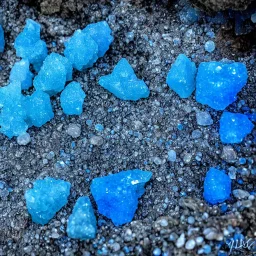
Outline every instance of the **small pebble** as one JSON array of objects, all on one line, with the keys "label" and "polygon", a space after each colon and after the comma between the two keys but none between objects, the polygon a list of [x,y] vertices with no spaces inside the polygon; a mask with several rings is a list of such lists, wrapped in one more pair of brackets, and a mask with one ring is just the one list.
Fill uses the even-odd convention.
[{"label": "small pebble", "polygon": [[213,124],[213,121],[210,115],[207,111],[202,112],[202,111],[196,113],[197,124],[203,126],[208,126]]},{"label": "small pebble", "polygon": [[176,242],[176,247],[179,248],[183,247],[185,243],[185,235],[186,234],[182,233]]},{"label": "small pebble", "polygon": [[193,250],[196,244],[196,243],[194,239],[191,239],[187,241],[185,247],[187,250]]},{"label": "small pebble", "polygon": [[206,42],[205,45],[205,51],[209,52],[210,53],[214,51],[215,49],[215,43],[212,41],[210,40]]},{"label": "small pebble", "polygon": [[100,136],[94,136],[90,138],[90,144],[97,146],[99,146],[103,144],[103,138]]},{"label": "small pebble", "polygon": [[68,127],[67,131],[68,135],[69,135],[74,138],[78,138],[81,134],[81,126],[78,124],[70,124]]},{"label": "small pebble", "polygon": [[31,138],[29,134],[26,132],[22,134],[17,137],[17,142],[19,145],[23,145],[24,146],[30,143],[31,142]]}]

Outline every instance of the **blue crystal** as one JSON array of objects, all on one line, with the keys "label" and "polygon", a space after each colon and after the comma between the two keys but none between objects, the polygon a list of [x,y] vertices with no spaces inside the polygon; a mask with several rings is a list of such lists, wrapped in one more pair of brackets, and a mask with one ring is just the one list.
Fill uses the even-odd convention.
[{"label": "blue crystal", "polygon": [[204,182],[204,193],[203,195],[205,200],[212,205],[224,202],[226,200],[230,197],[231,189],[231,181],[228,175],[225,174],[225,172],[214,168],[210,168],[210,169],[207,173]]},{"label": "blue crystal", "polygon": [[40,25],[34,21],[30,19],[26,19],[26,25],[23,31],[19,34],[14,43],[14,48],[15,46],[17,56],[26,59],[32,64],[33,64],[35,69],[38,71],[42,63],[46,57],[47,55],[47,50],[46,43],[42,40],[40,38]]},{"label": "blue crystal", "polygon": [[49,95],[45,93],[42,91],[36,91],[30,96],[24,97],[23,102],[23,106],[26,112],[26,121],[29,126],[33,126],[40,127],[50,120],[54,117],[54,113],[53,113]]},{"label": "blue crystal", "polygon": [[210,53],[214,51],[215,49],[215,43],[212,41],[210,40],[206,42],[205,45],[205,51],[209,52]]},{"label": "blue crystal", "polygon": [[55,95],[59,92],[61,92],[64,88],[66,81],[72,79],[72,68],[67,59],[59,54],[53,53],[46,58],[40,71],[34,80],[34,85],[37,91],[38,90],[43,91],[47,93],[51,96]]},{"label": "blue crystal", "polygon": [[166,81],[170,88],[176,92],[181,98],[188,98],[192,93],[195,89],[195,78],[197,70],[194,62],[193,62],[183,54],[180,54],[172,66],[169,72],[167,77],[167,81]]},{"label": "blue crystal", "polygon": [[113,38],[111,34],[112,31],[111,30],[107,22],[103,21],[99,22],[87,25],[85,29],[81,30],[87,35],[88,35],[97,43],[98,47],[98,57],[103,57],[109,48],[110,44],[113,42]]},{"label": "blue crystal", "polygon": [[251,133],[252,130],[254,126],[247,116],[243,114],[237,113],[224,112],[221,117],[220,122],[220,128],[219,132],[220,134],[220,138],[223,143],[241,143],[246,136]]},{"label": "blue crystal", "polygon": [[5,43],[4,35],[4,31],[1,25],[0,26],[0,52],[3,52],[4,51]]},{"label": "blue crystal", "polygon": [[235,101],[237,93],[241,90],[246,83],[248,78],[247,73],[246,66],[242,63],[236,63],[228,64],[220,62],[204,62],[199,65],[198,72],[196,80],[196,100],[202,104],[206,104],[214,109],[219,110],[224,110],[227,106]]},{"label": "blue crystal", "polygon": [[93,208],[90,201],[89,197],[85,196],[78,198],[78,199],[68,220],[67,227],[67,233],[70,238],[80,239],[83,240],[95,238],[97,229],[96,224],[96,218],[94,214]]},{"label": "blue crystal", "polygon": [[73,67],[80,71],[87,68],[92,67],[95,62],[97,61],[98,57],[98,46],[96,42],[88,35],[84,33],[80,30],[77,30],[67,43],[65,43],[65,47],[64,54],[69,60],[72,63]]},{"label": "blue crystal", "polygon": [[116,174],[110,175],[104,177],[98,178],[93,179],[92,183],[90,188],[93,196],[98,208],[98,212],[109,218],[110,218],[115,225],[121,225],[132,221],[133,217],[138,206],[138,200],[143,194],[145,190],[144,187],[145,183],[151,179],[152,173],[147,171],[142,171],[137,169],[135,170],[122,171]]},{"label": "blue crystal", "polygon": [[111,74],[100,78],[99,83],[102,87],[106,89],[112,93],[117,97],[123,100],[131,100],[135,101],[140,99],[143,98],[147,98],[149,95],[149,90],[147,86],[144,82],[144,81],[138,79],[135,74],[134,71],[131,66],[125,58],[122,58],[117,64]]},{"label": "blue crystal", "polygon": [[74,82],[69,83],[66,87],[62,92],[60,98],[61,106],[62,108],[64,113],[68,115],[79,115],[82,113],[83,107],[83,103],[86,96],[86,95],[82,89],[80,83]]},{"label": "blue crystal", "polygon": [[10,80],[11,82],[16,81],[21,83],[21,89],[24,90],[25,90],[31,87],[32,85],[32,81],[33,75],[30,71],[29,67],[29,63],[28,60],[22,60],[19,62],[15,63],[15,64],[12,69],[10,75]]},{"label": "blue crystal", "polygon": [[104,130],[104,126],[101,124],[96,124],[95,126],[95,130],[100,132]]}]

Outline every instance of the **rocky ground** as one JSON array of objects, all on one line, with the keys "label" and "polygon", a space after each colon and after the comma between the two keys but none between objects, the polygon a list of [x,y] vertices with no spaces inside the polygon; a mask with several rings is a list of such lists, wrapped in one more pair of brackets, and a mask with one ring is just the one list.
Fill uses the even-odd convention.
[{"label": "rocky ground", "polygon": [[[70,15],[63,18],[58,13],[50,16],[41,14],[34,4],[13,0],[2,3],[1,19],[6,35],[6,50],[0,57],[0,85],[7,85],[10,70],[17,59],[13,45],[14,40],[24,26],[26,17],[34,19],[42,25],[42,38],[47,42],[48,50],[63,53],[63,44],[74,31],[96,21],[106,20],[113,31],[114,41],[109,51],[90,69],[83,72],[75,71],[74,80],[80,82],[87,95],[82,116],[64,116],[60,106],[59,97],[52,98],[55,115],[53,120],[40,128],[32,128],[28,130],[32,142],[26,146],[20,146],[15,139],[10,140],[0,134],[0,255],[182,255],[197,255],[201,254],[216,255],[220,250],[227,253],[229,249],[226,243],[226,239],[240,233],[254,239],[256,235],[254,192],[256,175],[255,154],[256,129],[240,145],[226,146],[219,141],[218,122],[222,111],[215,111],[196,102],[194,95],[188,99],[180,99],[165,83],[167,73],[178,54],[183,53],[192,58],[198,64],[203,61],[227,59],[244,62],[248,68],[249,76],[248,85],[239,93],[238,100],[227,109],[236,112],[256,111],[256,81],[255,48],[250,41],[250,35],[238,38],[234,36],[231,23],[226,26],[216,25],[208,22],[204,19],[192,25],[186,25],[181,23],[178,13],[183,8],[183,0],[169,6],[153,3],[139,3],[123,1],[100,2],[83,6],[77,15]],[[117,228],[109,220],[98,214],[94,203],[98,223],[98,233],[95,240],[82,242],[68,238],[66,232],[66,222],[78,197],[84,195],[90,195],[89,186],[93,178],[133,168],[139,168],[153,172],[153,177],[146,187],[146,191],[141,199],[133,222]],[[72,183],[71,195],[68,204],[58,212],[48,225],[42,226],[33,223],[27,212],[23,193],[32,186],[32,181],[48,176],[61,178]],[[137,75],[147,83],[151,91],[150,98],[136,102],[127,102],[119,100],[99,86],[97,82],[100,76],[110,73],[120,57],[126,57],[134,68]],[[227,171],[232,179],[232,189],[244,190],[237,196],[232,196],[226,204],[210,207],[203,201],[203,180],[209,167],[218,167]],[[209,126],[198,126],[195,114],[202,110],[209,112],[214,122]],[[206,32],[213,31],[215,35],[216,50],[210,54],[205,52],[203,44],[210,39]],[[71,125],[76,125],[81,134],[78,138],[73,138],[68,131]],[[177,157],[174,163],[168,160],[169,150],[175,150]],[[233,250],[234,255],[250,255],[245,248],[243,251]],[[103,124],[104,132],[95,131],[95,124]]]}]

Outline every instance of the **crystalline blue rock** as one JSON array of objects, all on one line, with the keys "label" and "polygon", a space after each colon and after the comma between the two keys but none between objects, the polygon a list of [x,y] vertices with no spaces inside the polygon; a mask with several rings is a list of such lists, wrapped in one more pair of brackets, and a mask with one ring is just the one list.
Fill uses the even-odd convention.
[{"label": "crystalline blue rock", "polygon": [[195,89],[195,78],[197,70],[194,62],[193,62],[183,54],[180,54],[172,66],[169,72],[167,77],[167,81],[166,81],[170,88],[176,92],[181,98],[188,98],[192,93]]},{"label": "crystalline blue rock", "polygon": [[202,104],[206,104],[212,108],[218,110],[224,110],[227,106],[235,101],[237,93],[241,90],[246,83],[248,78],[246,66],[242,63],[235,62],[237,63],[228,64],[220,62],[204,62],[199,65],[196,81],[196,100]]},{"label": "crystalline blue rock", "polygon": [[19,34],[14,43],[14,48],[15,46],[17,56],[26,59],[32,64],[33,64],[37,72],[47,55],[47,50],[46,43],[42,40],[40,38],[40,25],[34,21],[30,19],[26,19],[26,25],[23,31]]},{"label": "crystalline blue rock", "polygon": [[33,183],[34,187],[26,191],[25,195],[26,203],[28,211],[32,217],[33,222],[43,225],[47,224],[62,207],[67,204],[67,200],[70,193],[71,184],[68,182],[59,179],[55,179],[50,177],[48,177],[43,180],[37,180]]},{"label": "crystalline blue rock", "polygon": [[72,64],[74,68],[80,71],[87,68],[92,67],[95,62],[97,61],[98,57],[98,46],[96,42],[92,39],[92,37],[84,33],[80,30],[77,30],[67,43],[66,41],[65,46],[64,54],[69,60]]},{"label": "crystalline blue rock", "polygon": [[192,6],[185,6],[179,14],[180,18],[180,20],[184,23],[189,25],[194,23],[198,21],[200,17],[200,11],[196,9],[191,7]]},{"label": "crystalline blue rock", "polygon": [[90,188],[93,196],[98,208],[98,212],[109,218],[110,218],[115,225],[121,225],[132,221],[133,217],[138,206],[138,200],[143,194],[145,190],[144,187],[145,183],[149,181],[153,173],[147,171],[137,170],[120,171],[122,172],[115,174],[99,178],[96,178],[93,180]]},{"label": "crystalline blue rock", "polygon": [[3,52],[4,50],[5,44],[4,31],[1,25],[0,26],[0,52]]},{"label": "crystalline blue rock", "polygon": [[32,86],[32,81],[33,75],[30,71],[29,66],[29,61],[27,60],[22,60],[19,62],[15,63],[15,64],[12,69],[10,75],[10,82],[17,81],[21,83],[21,89],[24,90],[25,90]]},{"label": "crystalline blue rock", "polygon": [[67,225],[67,231],[68,237],[82,240],[91,239],[95,238],[97,230],[96,222],[96,218],[94,214],[93,208],[90,201],[89,197],[85,196],[78,198],[78,199],[68,220]]},{"label": "crystalline blue rock", "polygon": [[210,168],[210,169],[207,173],[204,182],[204,193],[203,195],[205,200],[209,203],[213,205],[224,202],[226,200],[230,197],[231,189],[231,180],[227,174],[223,171],[214,168]]},{"label": "crystalline blue rock", "polygon": [[23,102],[23,106],[26,111],[26,121],[29,126],[33,126],[40,127],[50,120],[54,117],[54,113],[53,113],[49,95],[45,93],[42,91],[36,91],[30,96],[24,97]]},{"label": "crystalline blue rock", "polygon": [[122,58],[115,67],[111,75],[104,76],[100,78],[99,83],[102,87],[106,89],[112,93],[117,97],[123,100],[131,100],[135,101],[140,99],[143,98],[147,98],[149,95],[149,90],[147,86],[144,82],[144,81],[138,79],[135,74],[134,71],[131,66],[125,58]]},{"label": "crystalline blue rock", "polygon": [[87,25],[82,31],[86,34],[92,37],[93,40],[97,43],[98,47],[98,57],[103,57],[109,48],[110,44],[113,42],[113,38],[111,34],[112,31],[111,30],[107,22],[103,21],[99,22]]},{"label": "crystalline blue rock", "polygon": [[62,108],[64,113],[68,115],[79,115],[82,113],[83,107],[83,103],[86,96],[86,95],[82,89],[80,84],[76,82],[71,82],[71,83],[66,86],[66,87],[62,92],[60,98],[61,106]]},{"label": "crystalline blue rock", "polygon": [[66,81],[72,79],[72,68],[67,58],[55,53],[51,53],[53,54],[48,55],[44,62],[42,67],[38,74],[35,78],[34,81],[34,85],[37,91],[38,90],[43,91],[47,93],[51,96],[55,95],[59,92],[61,92],[64,88]]},{"label": "crystalline blue rock", "polygon": [[250,134],[254,126],[247,116],[243,114],[237,113],[224,112],[221,117],[220,122],[220,128],[219,132],[220,134],[220,138],[223,143],[241,143],[244,138],[249,134]]}]

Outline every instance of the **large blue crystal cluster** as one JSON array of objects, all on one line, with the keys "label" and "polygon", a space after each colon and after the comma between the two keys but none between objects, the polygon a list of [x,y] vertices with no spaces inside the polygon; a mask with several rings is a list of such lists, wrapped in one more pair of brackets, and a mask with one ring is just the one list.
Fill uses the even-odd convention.
[{"label": "large blue crystal cluster", "polygon": [[62,180],[58,180],[48,177],[43,180],[35,180],[33,189],[26,190],[25,197],[28,211],[32,217],[32,220],[36,223],[43,225],[47,224],[54,216],[67,202],[68,197],[70,193],[71,184],[68,182]]},{"label": "large blue crystal cluster", "polygon": [[4,50],[5,44],[4,31],[1,25],[0,26],[0,52],[3,52]]},{"label": "large blue crystal cluster", "polygon": [[138,205],[138,200],[143,194],[145,190],[144,187],[145,183],[149,181],[153,173],[147,171],[137,170],[120,171],[122,172],[115,174],[99,178],[96,178],[93,180],[90,188],[93,196],[98,208],[98,212],[109,218],[110,218],[115,225],[121,225],[129,222],[132,220]]}]

